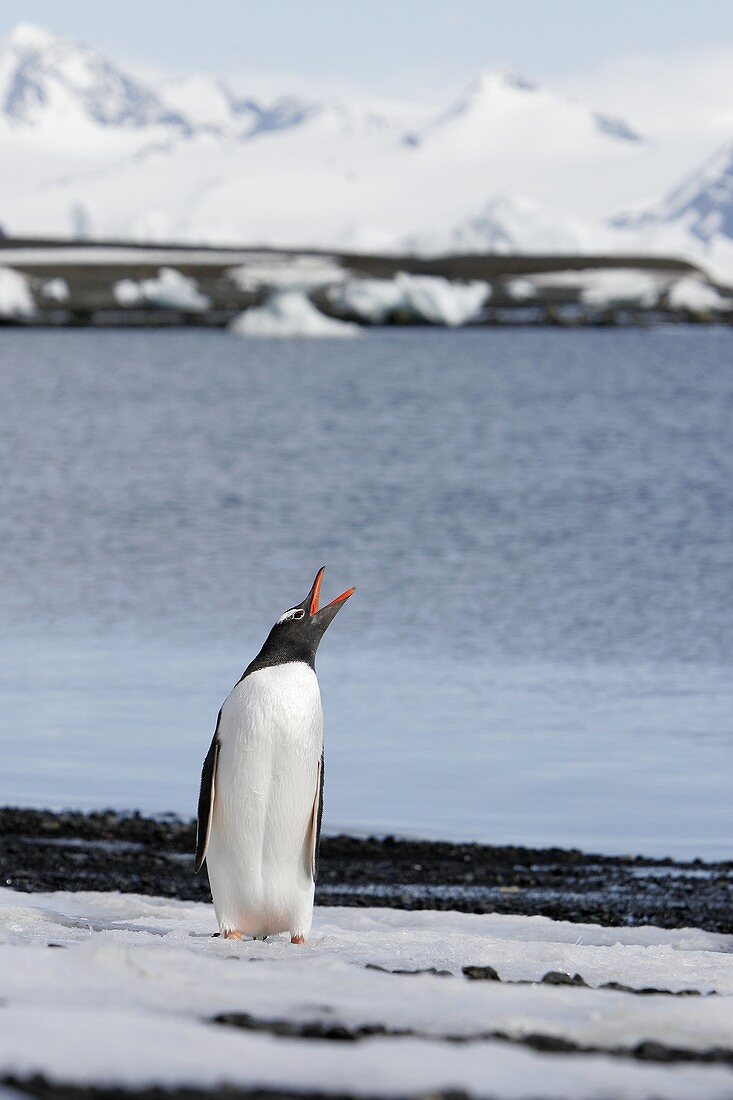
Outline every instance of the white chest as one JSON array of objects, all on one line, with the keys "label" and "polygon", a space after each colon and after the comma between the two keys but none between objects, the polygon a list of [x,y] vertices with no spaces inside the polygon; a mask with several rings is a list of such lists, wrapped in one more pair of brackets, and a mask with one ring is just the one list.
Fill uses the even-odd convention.
[{"label": "white chest", "polygon": [[278,754],[295,750],[299,744],[305,747],[322,740],[323,722],[320,692],[315,672],[304,663],[294,662],[260,670],[252,673],[236,685],[223,705],[218,733],[222,751],[229,756],[231,752]]},{"label": "white chest", "polygon": [[323,747],[323,720],[319,688],[315,672],[303,663],[291,663],[260,670],[249,675],[235,687],[223,706],[219,730],[220,751],[217,773],[217,802],[230,818],[236,817],[240,824],[258,833],[278,822],[278,831],[291,813],[297,821],[312,807],[318,765]]}]

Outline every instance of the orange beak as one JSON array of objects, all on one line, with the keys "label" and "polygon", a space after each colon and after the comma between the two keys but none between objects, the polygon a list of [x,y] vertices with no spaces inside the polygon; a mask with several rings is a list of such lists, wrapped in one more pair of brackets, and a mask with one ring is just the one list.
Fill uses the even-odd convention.
[{"label": "orange beak", "polygon": [[[312,617],[319,611],[319,599],[323,576],[325,571],[325,567],[321,567],[316,576],[310,595],[309,615]],[[331,601],[325,607],[334,607],[346,601],[355,591],[355,587],[351,587]]]}]

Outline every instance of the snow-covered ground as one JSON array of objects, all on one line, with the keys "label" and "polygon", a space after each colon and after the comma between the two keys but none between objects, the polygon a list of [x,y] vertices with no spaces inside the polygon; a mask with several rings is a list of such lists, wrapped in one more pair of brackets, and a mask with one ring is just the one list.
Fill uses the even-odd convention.
[{"label": "snow-covered ground", "polygon": [[[31,317],[36,308],[30,284],[41,304],[45,298],[62,305],[74,296],[67,280],[59,275],[39,284],[38,272],[48,268],[73,274],[78,266],[97,265],[100,284],[106,283],[115,302],[123,308],[153,306],[192,314],[225,304],[215,298],[227,282],[246,294],[246,309],[232,321],[231,331],[246,336],[357,336],[360,324],[379,325],[396,321],[454,328],[484,321],[497,281],[451,278],[399,270],[401,260],[393,259],[394,276],[377,278],[363,275],[353,257],[291,252],[172,248],[144,247],[74,246],[55,248],[12,247],[2,251],[6,266],[0,267],[0,316]],[[702,270],[695,275],[669,264],[648,270],[630,261],[628,267],[594,267],[591,260],[587,269],[527,270],[522,276],[498,279],[499,288],[516,303],[557,302],[558,291],[572,304],[577,300],[589,313],[619,306],[640,309],[668,308],[719,317],[733,310],[733,289],[721,291]],[[177,270],[183,264],[200,264],[206,280],[219,266],[219,278],[206,296],[194,278]],[[157,273],[143,279],[130,277],[129,269],[144,265]],[[252,292],[265,299],[252,306]],[[341,319],[330,317],[328,302]]]},{"label": "snow-covered ground", "polygon": [[[616,929],[513,916],[361,909],[318,908],[310,946],[296,949],[283,937],[263,943],[212,940],[215,924],[212,906],[130,895],[78,893],[26,895],[4,889],[0,891],[0,1073],[22,1076],[41,1072],[56,1081],[82,1083],[235,1085],[395,1096],[453,1088],[496,1097],[729,1098],[733,1093],[733,1073],[719,1052],[733,1050],[733,939],[696,930],[665,931],[650,927]],[[690,1052],[719,1051],[717,1064],[664,1064],[631,1056],[643,1041]],[[381,1029],[385,1032],[348,1043],[296,1035],[299,1025]],[[589,987],[536,984],[549,970],[582,975]],[[578,1051],[539,1053],[526,1040],[540,1036],[564,1040]],[[461,974],[463,966],[493,966],[502,981],[470,981]],[[252,1018],[244,1031],[211,1022],[223,1013],[240,1013]],[[643,996],[599,987],[608,982],[667,991]],[[295,1034],[275,1037],[269,1024],[288,1020]],[[450,972],[446,975],[401,973],[428,968]],[[671,996],[684,989],[715,996]]]}]

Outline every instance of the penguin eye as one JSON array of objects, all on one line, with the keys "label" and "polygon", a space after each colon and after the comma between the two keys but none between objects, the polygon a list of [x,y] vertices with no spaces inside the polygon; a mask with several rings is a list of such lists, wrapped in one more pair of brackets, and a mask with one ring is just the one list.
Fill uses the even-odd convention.
[{"label": "penguin eye", "polygon": [[285,612],[278,621],[278,625],[290,620],[299,620],[305,617],[305,612],[303,608],[294,608]]}]

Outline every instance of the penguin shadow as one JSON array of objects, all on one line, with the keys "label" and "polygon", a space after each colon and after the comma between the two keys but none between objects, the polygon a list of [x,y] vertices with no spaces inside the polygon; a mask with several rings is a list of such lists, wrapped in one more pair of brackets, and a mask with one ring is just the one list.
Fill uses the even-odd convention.
[{"label": "penguin shadow", "polygon": [[167,937],[173,929],[159,929],[131,922],[117,921],[108,922],[96,919],[83,917],[75,918],[53,911],[47,910],[45,914],[50,923],[67,928],[77,928],[89,932],[122,931],[139,932],[160,937]]}]

